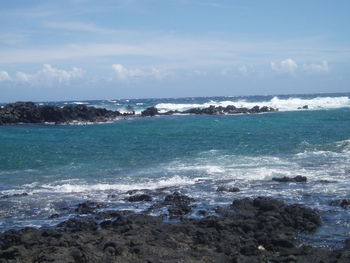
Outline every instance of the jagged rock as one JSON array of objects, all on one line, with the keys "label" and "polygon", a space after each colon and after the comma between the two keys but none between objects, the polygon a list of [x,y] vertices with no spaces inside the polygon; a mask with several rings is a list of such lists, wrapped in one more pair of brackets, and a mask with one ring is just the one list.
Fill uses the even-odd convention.
[{"label": "jagged rock", "polygon": [[60,217],[60,215],[56,213],[51,215],[47,218],[51,219],[55,219]]},{"label": "jagged rock", "polygon": [[190,204],[195,201],[194,199],[185,195],[183,195],[178,192],[173,192],[175,193],[166,196],[164,200],[164,201],[157,203],[151,206],[147,211],[147,212],[151,212],[157,209],[164,208],[162,207],[167,207],[169,214],[170,217],[172,218],[176,217],[180,217],[189,213],[192,211],[192,207]]},{"label": "jagged rock", "polygon": [[345,209],[350,209],[350,199],[343,199],[341,200],[334,200],[330,202],[330,205],[333,206],[339,206]]},{"label": "jagged rock", "polygon": [[307,182],[307,177],[298,175],[299,176],[291,177],[286,177],[288,176],[280,177],[272,178],[273,181],[282,182],[303,182],[303,183]]},{"label": "jagged rock", "polygon": [[[221,208],[228,211],[220,216],[210,216],[200,219],[189,219],[174,223],[166,223],[160,215],[155,217],[142,214],[135,214],[101,222],[99,226],[95,220],[90,218],[71,219],[59,224],[57,229],[38,230],[31,228],[27,228],[17,231],[10,231],[0,234],[0,262],[124,262],[128,263],[135,262],[242,262],[332,262],[345,263],[349,262],[350,249],[346,244],[343,249],[332,250],[307,246],[300,246],[297,238],[300,232],[312,232],[320,225],[319,214],[314,210],[298,205],[287,205],[280,201],[264,197],[253,198],[248,198],[234,201],[232,207],[235,212],[230,212],[230,208]],[[167,202],[187,201],[192,200],[178,194],[167,197]]]},{"label": "jagged rock", "polygon": [[141,112],[141,116],[145,117],[148,116],[154,116],[159,114],[158,109],[155,107],[150,107]]},{"label": "jagged rock", "polygon": [[241,190],[237,187],[231,187],[219,186],[216,191],[219,192],[238,192]]},{"label": "jagged rock", "polygon": [[13,197],[17,197],[28,196],[28,193],[19,193],[21,194],[16,194],[4,195],[0,197],[2,199],[10,198]]},{"label": "jagged rock", "polygon": [[121,115],[119,111],[110,111],[102,108],[88,107],[85,105],[67,105],[61,108],[61,107],[45,105],[46,106],[38,106],[31,102],[18,102],[12,103],[6,105],[2,108],[0,108],[0,124],[32,123],[45,123],[47,122],[62,123],[74,121],[88,121],[86,122],[104,121],[114,118]]},{"label": "jagged rock", "polygon": [[67,231],[93,231],[97,230],[97,228],[98,224],[96,223],[94,219],[90,218],[83,218],[77,219],[73,218],[58,224],[57,226],[60,228],[62,228]]},{"label": "jagged rock", "polygon": [[130,196],[130,197],[126,199],[130,202],[149,202],[153,200],[151,196],[146,194],[140,194],[138,195]]},{"label": "jagged rock", "polygon": [[77,205],[79,206],[74,211],[80,214],[94,214],[96,211],[96,209],[103,208],[106,206],[102,204],[97,202],[89,201],[84,202]]}]

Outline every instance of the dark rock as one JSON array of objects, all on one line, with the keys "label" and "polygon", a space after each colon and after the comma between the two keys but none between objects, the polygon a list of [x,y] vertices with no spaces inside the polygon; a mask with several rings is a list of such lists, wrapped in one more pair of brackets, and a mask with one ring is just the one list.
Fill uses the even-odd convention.
[{"label": "dark rock", "polygon": [[239,192],[240,190],[239,188],[235,187],[231,187],[219,186],[216,191],[219,192]]},{"label": "dark rock", "polygon": [[112,199],[119,197],[119,195],[115,194],[109,194],[108,193],[107,198]]},{"label": "dark rock", "polygon": [[307,177],[298,175],[299,176],[292,177],[288,177],[286,176],[282,177],[272,178],[273,181],[282,182],[303,182],[303,183],[307,182]]},{"label": "dark rock", "polygon": [[340,200],[334,200],[330,202],[330,205],[333,206],[339,206],[343,208],[344,209],[350,209],[350,199],[344,199]]},{"label": "dark rock", "polygon": [[148,116],[154,116],[159,114],[158,109],[155,107],[150,107],[141,112],[141,116],[145,117]]},{"label": "dark rock", "polygon": [[201,216],[205,216],[208,215],[208,211],[204,210],[198,210],[197,213],[197,215]]},{"label": "dark rock", "polygon": [[96,209],[103,208],[106,206],[102,204],[97,202],[88,201],[78,204],[78,207],[74,211],[80,214],[94,214],[96,211]]},{"label": "dark rock", "polygon": [[0,197],[0,198],[4,199],[14,197],[19,197],[28,196],[28,193],[21,193],[19,194],[4,195]]},{"label": "dark rock", "polygon": [[126,199],[130,202],[149,202],[153,200],[151,196],[146,194],[140,194],[138,195],[130,196],[130,197]]},{"label": "dark rock", "polygon": [[97,230],[97,226],[98,226],[94,219],[90,218],[83,218],[77,219],[73,218],[66,221],[62,222],[57,225],[60,228],[62,228],[67,231],[93,231]]},{"label": "dark rock", "polygon": [[105,211],[97,213],[96,217],[94,217],[98,220],[113,218],[116,219],[120,219],[122,217],[122,213],[121,213],[118,211]]},{"label": "dark rock", "polygon": [[38,106],[31,102],[18,102],[12,103],[6,105],[2,108],[0,108],[0,124],[32,123],[47,123],[45,122],[64,123],[74,121],[83,121],[87,122],[104,121],[114,118],[121,115],[119,111],[110,111],[102,108],[88,107],[84,105],[67,105],[62,108],[61,107],[45,105],[46,106]]},{"label": "dark rock", "polygon": [[47,218],[51,219],[55,219],[60,217],[60,215],[56,213],[51,215]]},{"label": "dark rock", "polygon": [[[298,238],[300,232],[312,232],[320,225],[319,216],[316,211],[299,205],[288,205],[278,200],[264,197],[235,200],[232,205],[235,212],[230,213],[228,208],[223,207],[227,212],[218,216],[210,216],[199,219],[185,219],[176,223],[164,222],[163,218],[159,216],[154,217],[143,214],[121,215],[117,218],[100,223],[100,230],[94,219],[89,218],[71,219],[59,224],[59,229],[38,230],[31,228],[15,231],[10,231],[0,234],[0,262],[159,262],[248,262],[325,262],[337,262],[342,263],[349,262],[350,250],[346,242],[344,249],[332,250],[307,246],[300,246]],[[170,204],[192,202],[191,198],[177,193],[168,196],[166,203]]]},{"label": "dark rock", "polygon": [[176,217],[180,217],[189,213],[192,211],[192,207],[190,203],[195,201],[194,199],[185,195],[183,195],[178,192],[173,192],[175,193],[166,196],[163,202],[160,202],[152,205],[146,212],[148,213],[161,208],[166,207],[168,208],[169,216],[172,218]]},{"label": "dark rock", "polygon": [[291,228],[301,232],[301,231],[312,232],[316,230],[321,224],[321,220],[318,212],[312,209],[305,207],[301,205],[286,205],[281,201],[267,197],[258,197],[254,199],[249,198],[245,198],[240,200],[236,200],[232,203],[231,207],[238,212],[249,216],[260,217],[266,217],[267,221],[265,223],[264,227],[271,227],[271,229],[276,226],[277,221],[280,228],[282,224],[285,227]]},{"label": "dark rock", "polygon": [[178,113],[189,114],[200,114],[217,115],[226,113],[229,114],[253,113],[272,112],[277,111],[277,109],[269,108],[271,107],[264,106],[260,108],[259,106],[254,106],[254,107],[250,109],[246,108],[238,108],[233,105],[229,105],[225,107],[220,106],[216,107],[212,105],[207,108],[193,108],[186,110],[182,112],[178,112]]}]

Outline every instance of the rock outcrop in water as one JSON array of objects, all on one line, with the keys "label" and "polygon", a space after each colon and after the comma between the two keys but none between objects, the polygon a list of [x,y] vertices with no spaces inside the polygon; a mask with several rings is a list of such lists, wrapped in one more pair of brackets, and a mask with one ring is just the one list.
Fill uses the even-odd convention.
[{"label": "rock outcrop in water", "polygon": [[[39,106],[32,102],[17,102],[8,104],[0,108],[0,125],[24,123],[56,123],[54,124],[70,123],[75,121],[82,122],[103,122],[114,119],[120,116],[126,116],[135,115],[134,111],[127,113],[121,113],[118,111],[113,111],[102,108],[98,108],[84,105],[67,105],[63,107],[53,106],[47,105]],[[150,107],[141,112],[141,117],[161,115],[186,114],[203,114],[212,115],[231,114],[256,113],[273,112],[278,110],[266,106],[262,107],[256,106],[250,109],[246,108],[236,108],[233,104],[226,107],[218,106],[211,106],[207,108],[194,108],[183,111],[169,111],[161,114],[156,107]]]},{"label": "rock outcrop in water", "polygon": [[82,105],[67,105],[63,107],[51,106],[48,105],[44,106],[38,106],[32,102],[17,102],[15,103],[8,104],[0,108],[0,124],[33,123],[68,123],[73,121],[92,122],[101,122],[116,118],[122,114],[118,111],[111,111],[103,108],[89,107]]},{"label": "rock outcrop in water", "polygon": [[282,182],[291,182],[306,183],[307,181],[307,177],[298,175],[299,176],[291,177],[286,177],[288,176],[280,177],[276,177],[272,178],[273,181]]},{"label": "rock outcrop in water", "polygon": [[[179,222],[165,222],[163,216],[151,216],[144,214],[123,215],[124,212],[110,211],[95,214],[95,217],[73,218],[59,224],[56,229],[42,229],[27,228],[17,231],[8,231],[0,235],[0,263],[21,262],[106,262],[213,262],[311,262],[350,262],[350,249],[347,245],[343,250],[334,251],[306,246],[299,246],[297,236],[301,232],[312,233],[319,227],[321,223],[319,214],[315,210],[299,205],[289,205],[274,199],[263,197],[253,199],[249,198],[234,201],[230,207],[223,208],[222,217],[210,216],[199,219],[183,219]],[[177,193],[165,197],[161,205],[173,205],[177,203],[190,203],[194,199]]]},{"label": "rock outcrop in water", "polygon": [[236,107],[232,105],[229,105],[225,107],[221,106],[216,106],[212,105],[206,108],[193,108],[183,111],[170,111],[163,113],[159,113],[158,109],[154,107],[150,107],[143,111],[141,115],[144,116],[166,115],[179,114],[194,114],[198,115],[203,114],[210,115],[233,114],[259,113],[274,112],[279,110],[270,107],[264,106],[263,107],[255,106],[251,109],[243,107],[239,108]]}]

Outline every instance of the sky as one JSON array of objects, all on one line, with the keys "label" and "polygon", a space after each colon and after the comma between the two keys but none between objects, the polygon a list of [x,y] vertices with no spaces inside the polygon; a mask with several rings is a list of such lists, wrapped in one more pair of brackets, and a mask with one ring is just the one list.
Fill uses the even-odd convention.
[{"label": "sky", "polygon": [[263,0],[80,0],[13,0],[1,1],[0,14],[0,103],[22,100],[42,101],[135,98],[254,95],[350,92],[350,1],[346,0]]}]

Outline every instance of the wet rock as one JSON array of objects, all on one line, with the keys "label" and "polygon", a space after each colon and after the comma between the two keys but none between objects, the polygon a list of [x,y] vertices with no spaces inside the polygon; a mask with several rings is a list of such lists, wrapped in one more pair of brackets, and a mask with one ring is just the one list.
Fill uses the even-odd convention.
[{"label": "wet rock", "polygon": [[[228,213],[231,208],[221,207],[228,212],[218,216],[210,216],[199,219],[185,219],[176,223],[166,223],[161,216],[150,216],[143,214],[121,215],[116,219],[108,220],[99,224],[101,228],[97,230],[98,224],[92,218],[71,219],[59,224],[59,229],[39,230],[29,228],[17,231],[10,231],[0,234],[0,262],[124,262],[128,263],[135,262],[240,262],[337,262],[342,263],[349,262],[350,248],[345,245],[343,249],[334,251],[306,246],[299,246],[297,237],[300,232],[307,232],[314,231],[319,224],[319,216],[316,211],[299,205],[288,205],[278,200],[264,197],[235,200],[232,205],[235,212]],[[179,202],[189,203],[193,200],[189,197],[176,193],[168,196],[166,203],[170,205]]]},{"label": "wet rock", "polygon": [[96,217],[94,217],[98,220],[109,219],[111,218],[118,219],[122,217],[122,213],[118,211],[105,211],[97,213]]},{"label": "wet rock", "polygon": [[164,204],[168,205],[185,204],[189,204],[189,203],[194,201],[196,200],[192,198],[185,195],[183,195],[178,192],[173,192],[175,193],[166,196],[164,200]]},{"label": "wet rock", "polygon": [[182,112],[178,112],[176,113],[189,114],[201,114],[216,115],[225,114],[223,113],[230,114],[235,114],[250,113],[254,113],[273,112],[278,110],[270,107],[264,106],[263,107],[255,106],[251,109],[242,107],[243,108],[238,108],[233,105],[229,105],[225,107],[219,106],[217,107],[213,105],[208,106],[210,107],[204,108],[193,108],[186,110]]},{"label": "wet rock", "polygon": [[141,116],[145,117],[148,116],[154,116],[159,114],[158,109],[155,107],[150,107],[141,112]]},{"label": "wet rock", "polygon": [[60,217],[60,215],[56,213],[51,215],[47,218],[51,219],[55,219]]},{"label": "wet rock", "polygon": [[94,214],[96,211],[96,209],[103,208],[106,206],[102,204],[97,202],[89,201],[84,202],[77,205],[79,206],[74,211],[80,214]]},{"label": "wet rock", "polygon": [[197,215],[201,216],[205,216],[208,215],[208,211],[204,210],[198,210],[197,213]]},{"label": "wet rock", "polygon": [[298,175],[299,176],[291,177],[286,177],[288,176],[280,177],[272,178],[273,181],[282,182],[300,182],[304,183],[307,182],[307,177]]},{"label": "wet rock", "polygon": [[330,202],[330,205],[333,206],[339,206],[343,208],[344,209],[350,209],[350,199],[344,199],[340,200],[334,200]]},{"label": "wet rock", "polygon": [[63,123],[75,121],[81,121],[92,122],[109,120],[121,115],[119,111],[112,111],[101,108],[92,107],[88,107],[84,105],[67,105],[61,108],[61,107],[47,105],[43,106],[38,106],[32,102],[18,102],[5,105],[3,108],[0,108],[0,124],[32,123]]},{"label": "wet rock", "polygon": [[90,218],[82,218],[78,219],[74,218],[66,221],[62,222],[57,225],[60,228],[62,228],[67,231],[93,231],[97,230],[97,228],[98,224],[96,223],[94,219]]},{"label": "wet rock", "polygon": [[19,197],[28,196],[28,193],[21,193],[19,194],[14,194],[8,195],[4,195],[0,197],[1,199],[5,199],[13,197]]},{"label": "wet rock", "polygon": [[267,197],[258,197],[254,199],[248,198],[233,201],[231,207],[238,212],[250,216],[266,218],[264,227],[269,227],[272,229],[277,226],[281,227],[282,226],[294,229],[297,231],[313,232],[321,225],[321,221],[320,216],[318,212],[312,209],[297,204],[293,205],[286,205],[281,201]]},{"label": "wet rock", "polygon": [[140,195],[135,195],[131,196],[128,198],[126,199],[130,202],[149,202],[153,200],[151,196],[146,194],[138,194]]},{"label": "wet rock", "polygon": [[308,105],[305,105],[301,107],[298,107],[298,109],[309,109]]},{"label": "wet rock", "polygon": [[195,201],[194,199],[185,195],[183,195],[178,192],[174,192],[173,194],[170,194],[165,197],[164,201],[153,204],[146,212],[148,213],[161,208],[166,207],[169,213],[169,216],[172,218],[180,217],[185,215],[191,212],[193,207],[190,204]]},{"label": "wet rock", "polygon": [[237,187],[231,187],[219,186],[216,191],[219,192],[238,192],[241,190]]}]

